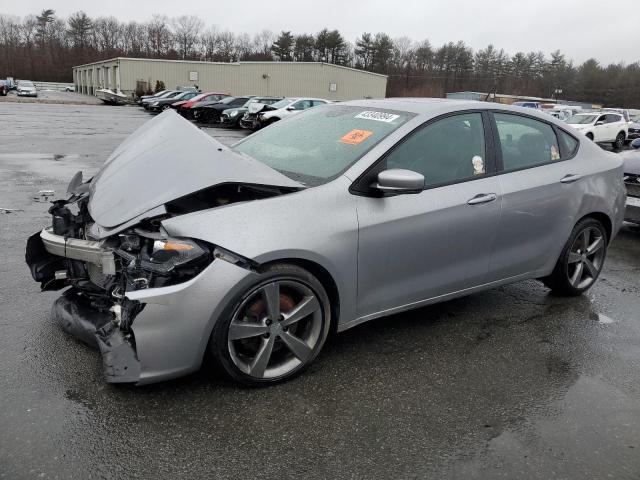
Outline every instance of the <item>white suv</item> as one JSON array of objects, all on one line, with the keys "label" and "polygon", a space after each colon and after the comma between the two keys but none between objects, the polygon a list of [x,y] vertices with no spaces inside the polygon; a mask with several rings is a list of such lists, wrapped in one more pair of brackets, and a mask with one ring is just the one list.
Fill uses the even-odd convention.
[{"label": "white suv", "polygon": [[332,103],[330,100],[313,98],[299,98],[288,97],[267,107],[258,115],[258,120],[261,127],[265,126],[310,108],[321,105]]},{"label": "white suv", "polygon": [[620,149],[624,146],[628,133],[629,124],[620,113],[608,112],[602,113],[594,112],[588,113],[581,113],[574,115],[567,120],[567,123],[586,136],[595,142],[600,143],[611,143],[614,148]]}]

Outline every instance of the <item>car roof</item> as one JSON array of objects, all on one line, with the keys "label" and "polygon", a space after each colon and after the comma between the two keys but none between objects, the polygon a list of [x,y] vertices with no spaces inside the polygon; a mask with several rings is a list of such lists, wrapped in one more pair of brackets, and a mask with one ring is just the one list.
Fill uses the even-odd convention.
[{"label": "car roof", "polygon": [[390,98],[386,99],[368,99],[347,101],[336,104],[356,106],[365,109],[382,109],[402,111],[412,113],[424,118],[428,118],[450,113],[466,110],[490,110],[516,113],[532,117],[536,117],[548,123],[554,123],[563,127],[563,122],[548,114],[535,109],[525,107],[488,102],[460,99],[430,98]]},{"label": "car roof", "polygon": [[354,100],[340,103],[343,105],[351,105],[370,108],[378,108],[405,111],[417,114],[428,114],[435,111],[439,111],[443,108],[450,107],[452,111],[466,108],[471,109],[500,107],[501,104],[469,100],[450,99],[440,98],[422,98],[404,97],[402,98],[372,99],[364,100]]}]

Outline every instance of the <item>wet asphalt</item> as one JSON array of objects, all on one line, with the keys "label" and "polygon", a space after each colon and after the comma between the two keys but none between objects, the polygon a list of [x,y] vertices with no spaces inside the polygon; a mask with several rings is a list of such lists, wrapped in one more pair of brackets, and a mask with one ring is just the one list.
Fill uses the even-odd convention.
[{"label": "wet asphalt", "polygon": [[[91,176],[114,148],[150,115],[135,107],[78,106],[0,103],[0,209],[16,209],[0,216],[0,478],[120,479],[141,478],[404,478],[473,479],[640,479],[640,230],[626,226],[612,244],[601,279],[587,295],[570,299],[555,297],[533,280],[370,322],[331,338],[319,358],[306,374],[286,384],[266,389],[240,388],[209,368],[177,381],[142,387],[108,385],[102,380],[100,355],[57,329],[48,313],[57,293],[40,293],[24,263],[25,238],[49,222],[46,200],[36,192],[50,188],[62,195],[71,176],[79,169]],[[209,128],[205,130],[226,143],[233,143],[243,132]]]}]

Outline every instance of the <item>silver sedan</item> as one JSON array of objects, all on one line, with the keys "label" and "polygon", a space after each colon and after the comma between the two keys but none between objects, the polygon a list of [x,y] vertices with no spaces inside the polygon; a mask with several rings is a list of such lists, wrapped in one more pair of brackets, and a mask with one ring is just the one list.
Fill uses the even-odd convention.
[{"label": "silver sedan", "polygon": [[604,264],[607,247],[622,225],[625,203],[622,162],[617,155],[604,151],[564,123],[533,110],[469,101],[400,99],[346,102],[314,108],[260,131],[228,149],[170,110],[147,123],[116,149],[93,180],[84,183],[79,172],[70,183],[67,198],[53,203],[51,224],[28,239],[26,259],[33,276],[45,290],[67,289],[53,307],[53,316],[65,330],[101,350],[106,381],[145,384],[184,375],[199,368],[206,352],[236,381],[255,386],[274,384],[300,373],[317,357],[331,329],[342,331],[372,319],[527,279],[539,279],[560,295],[580,295],[594,284]]}]

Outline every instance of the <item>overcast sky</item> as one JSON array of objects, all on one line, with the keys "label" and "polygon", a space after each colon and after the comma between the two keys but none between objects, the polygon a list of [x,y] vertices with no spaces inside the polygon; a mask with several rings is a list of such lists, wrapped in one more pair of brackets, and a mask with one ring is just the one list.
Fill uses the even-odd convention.
[{"label": "overcast sky", "polygon": [[605,64],[623,61],[630,64],[640,60],[640,0],[372,0],[368,1],[344,0],[193,0],[186,1],[166,0],[36,0],[14,1],[5,0],[0,8],[0,13],[22,16],[39,12],[45,8],[53,8],[61,17],[82,9],[91,16],[112,15],[122,20],[146,21],[155,13],[171,16],[186,14],[198,15],[207,25],[215,25],[222,30],[252,33],[264,29],[275,31],[290,30],[296,33],[316,32],[325,27],[339,30],[351,43],[363,32],[385,32],[394,37],[406,35],[415,40],[429,39],[436,46],[451,41],[463,40],[475,49],[482,48],[491,43],[511,54],[520,51],[540,50],[546,53],[559,49],[578,63],[592,57]]}]

